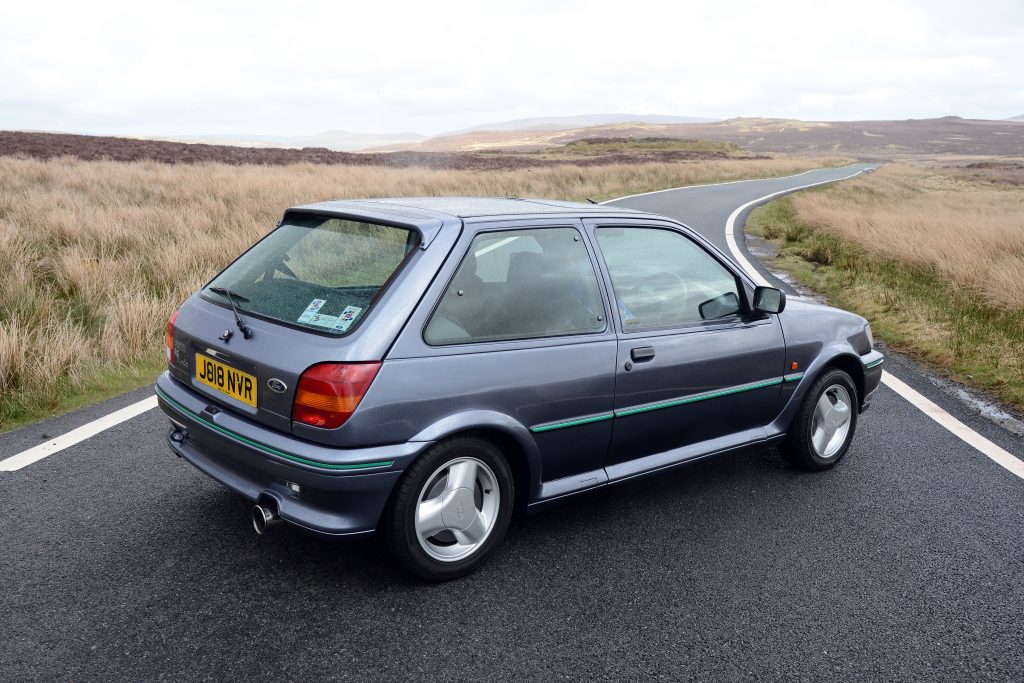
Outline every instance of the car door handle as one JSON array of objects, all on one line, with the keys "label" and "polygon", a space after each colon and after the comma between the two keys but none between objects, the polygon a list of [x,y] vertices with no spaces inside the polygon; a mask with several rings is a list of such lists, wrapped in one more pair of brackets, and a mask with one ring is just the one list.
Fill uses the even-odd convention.
[{"label": "car door handle", "polygon": [[630,353],[631,359],[635,362],[644,362],[652,360],[655,356],[655,351],[654,347],[647,346],[649,347],[640,347],[632,349]]}]

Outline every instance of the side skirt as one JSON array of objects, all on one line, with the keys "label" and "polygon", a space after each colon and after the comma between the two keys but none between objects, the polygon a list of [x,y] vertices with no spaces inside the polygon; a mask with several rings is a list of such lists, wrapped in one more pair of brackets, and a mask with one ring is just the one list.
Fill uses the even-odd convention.
[{"label": "side skirt", "polygon": [[785,437],[784,433],[767,434],[765,428],[756,428],[678,448],[600,469],[548,482],[542,483],[540,497],[527,505],[527,512],[532,514],[575,495],[596,490],[605,486],[635,479],[729,452],[754,446],[770,444],[780,441]]}]

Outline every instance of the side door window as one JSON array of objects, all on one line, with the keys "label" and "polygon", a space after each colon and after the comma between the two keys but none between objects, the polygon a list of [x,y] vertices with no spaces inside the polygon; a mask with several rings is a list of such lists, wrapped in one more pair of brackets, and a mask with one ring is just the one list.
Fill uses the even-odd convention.
[{"label": "side door window", "polygon": [[424,330],[424,340],[430,345],[443,345],[597,333],[606,329],[603,305],[596,273],[586,247],[579,232],[572,228],[537,228],[481,233],[476,236]]},{"label": "side door window", "polygon": [[705,250],[684,235],[668,229],[607,227],[595,230],[611,278],[623,331],[629,332],[704,323],[738,315],[741,309],[740,290],[736,277]]}]

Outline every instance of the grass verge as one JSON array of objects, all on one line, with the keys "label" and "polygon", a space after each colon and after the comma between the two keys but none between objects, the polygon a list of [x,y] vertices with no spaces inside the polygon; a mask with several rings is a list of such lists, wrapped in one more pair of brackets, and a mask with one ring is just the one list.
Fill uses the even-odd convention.
[{"label": "grass verge", "polygon": [[[771,268],[788,272],[801,284],[825,296],[834,305],[857,312],[869,320],[877,336],[892,347],[965,384],[983,389],[1017,410],[1024,411],[1024,306],[1019,305],[1024,284],[1012,276],[1024,261],[1024,249],[1004,241],[1003,228],[986,230],[984,217],[1008,212],[1010,225],[1018,230],[1024,245],[1022,215],[1012,213],[1021,200],[1019,189],[994,194],[946,169],[895,169],[859,181],[859,186],[825,188],[777,200],[752,212],[745,229],[775,243],[777,256],[764,259]],[[950,200],[946,193],[952,191],[965,211],[957,231],[946,231],[942,224],[923,218],[913,237],[921,242],[915,251],[904,230],[908,226],[890,213],[907,209],[902,191],[893,191],[891,182],[909,180],[917,192],[915,199],[922,206],[937,205]],[[991,288],[992,281],[1007,283],[1007,287]],[[823,218],[822,206],[831,207],[827,218]],[[972,225],[968,215],[981,216]],[[950,191],[950,176],[956,188]]]},{"label": "grass verge", "polygon": [[16,397],[6,406],[11,416],[2,426],[0,432],[12,430],[31,424],[41,418],[64,414],[123,394],[151,383],[166,365],[162,355],[141,359],[134,363],[110,367],[98,367],[90,368],[88,375],[78,380],[71,386],[59,382],[49,385],[49,393],[34,392],[25,397],[29,400],[20,404]]}]

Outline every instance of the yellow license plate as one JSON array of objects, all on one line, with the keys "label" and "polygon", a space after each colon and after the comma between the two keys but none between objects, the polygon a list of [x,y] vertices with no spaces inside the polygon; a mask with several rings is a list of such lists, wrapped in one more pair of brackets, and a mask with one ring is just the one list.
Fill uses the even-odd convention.
[{"label": "yellow license plate", "polygon": [[201,382],[221,392],[253,407],[257,406],[257,389],[256,378],[246,373],[237,370],[196,352],[196,378]]}]

